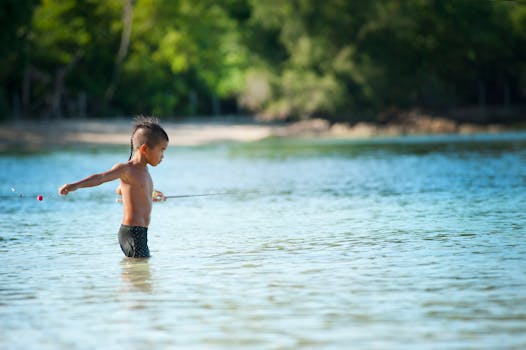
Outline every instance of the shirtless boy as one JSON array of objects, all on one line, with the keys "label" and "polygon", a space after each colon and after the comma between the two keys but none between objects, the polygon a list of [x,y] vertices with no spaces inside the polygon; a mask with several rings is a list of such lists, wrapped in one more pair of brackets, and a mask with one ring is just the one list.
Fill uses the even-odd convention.
[{"label": "shirtless boy", "polygon": [[131,144],[130,157],[128,163],[118,163],[106,172],[92,175],[75,183],[66,184],[59,188],[59,195],[65,195],[80,188],[93,187],[113,180],[120,179],[120,183],[117,192],[122,195],[123,209],[124,213],[121,227],[118,235],[121,248],[126,256],[136,258],[149,257],[150,253],[147,243],[147,230],[149,225],[152,206],[152,201],[164,200],[162,193],[158,191],[154,191],[152,179],[148,171],[147,165],[156,166],[161,162],[169,141],[168,135],[155,119],[142,117],[137,119],[131,138]]}]

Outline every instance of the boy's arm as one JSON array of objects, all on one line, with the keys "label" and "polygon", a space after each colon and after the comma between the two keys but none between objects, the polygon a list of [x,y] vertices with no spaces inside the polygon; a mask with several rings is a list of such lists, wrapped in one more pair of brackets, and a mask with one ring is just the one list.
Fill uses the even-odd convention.
[{"label": "boy's arm", "polygon": [[58,191],[60,195],[66,195],[70,192],[74,191],[80,188],[91,187],[97,186],[103,183],[111,181],[120,178],[126,166],[126,164],[119,163],[121,164],[117,164],[108,171],[102,173],[91,175],[84,179],[74,183],[68,184],[63,185]]}]

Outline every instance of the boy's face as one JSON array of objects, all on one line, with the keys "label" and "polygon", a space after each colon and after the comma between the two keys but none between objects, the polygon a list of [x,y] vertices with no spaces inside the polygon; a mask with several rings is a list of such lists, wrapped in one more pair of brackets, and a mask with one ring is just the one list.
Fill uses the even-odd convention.
[{"label": "boy's face", "polygon": [[145,153],[148,163],[153,166],[157,166],[162,160],[164,157],[164,152],[166,149],[168,145],[168,141],[164,140],[161,140],[157,145],[152,148],[146,147]]}]

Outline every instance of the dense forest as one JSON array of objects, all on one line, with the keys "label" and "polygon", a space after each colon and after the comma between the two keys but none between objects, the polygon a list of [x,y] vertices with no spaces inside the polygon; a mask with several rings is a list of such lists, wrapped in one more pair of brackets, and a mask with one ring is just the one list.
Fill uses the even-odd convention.
[{"label": "dense forest", "polygon": [[526,100],[526,3],[521,1],[457,0],[326,0],[57,0],[3,0],[0,5],[1,34],[0,75],[0,119],[94,117],[143,114],[171,117],[194,115],[251,114],[270,119],[302,119],[316,117],[346,121],[369,120],[381,121],[393,111],[416,109],[452,114],[456,111],[478,111],[480,115],[506,119],[521,118]]}]

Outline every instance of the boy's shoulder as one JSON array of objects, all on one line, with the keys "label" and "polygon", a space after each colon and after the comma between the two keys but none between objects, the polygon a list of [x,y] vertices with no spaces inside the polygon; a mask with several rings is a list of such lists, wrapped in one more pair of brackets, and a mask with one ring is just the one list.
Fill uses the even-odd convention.
[{"label": "boy's shoulder", "polygon": [[125,163],[118,163],[114,165],[113,169],[115,169],[122,173],[128,173],[143,172],[146,168],[146,172],[148,168],[143,165],[135,163],[133,161],[129,161]]},{"label": "boy's shoulder", "polygon": [[122,180],[128,179],[132,177],[134,172],[133,173],[132,167],[133,165],[128,162],[129,163],[117,163],[112,167],[110,171],[116,173],[118,177]]},{"label": "boy's shoulder", "polygon": [[129,174],[133,166],[131,163],[127,162],[128,163],[117,163],[112,167],[110,171],[115,172],[117,172],[121,176]]},{"label": "boy's shoulder", "polygon": [[127,163],[116,163],[112,168],[112,170],[122,170],[129,169],[131,165],[128,161]]}]

